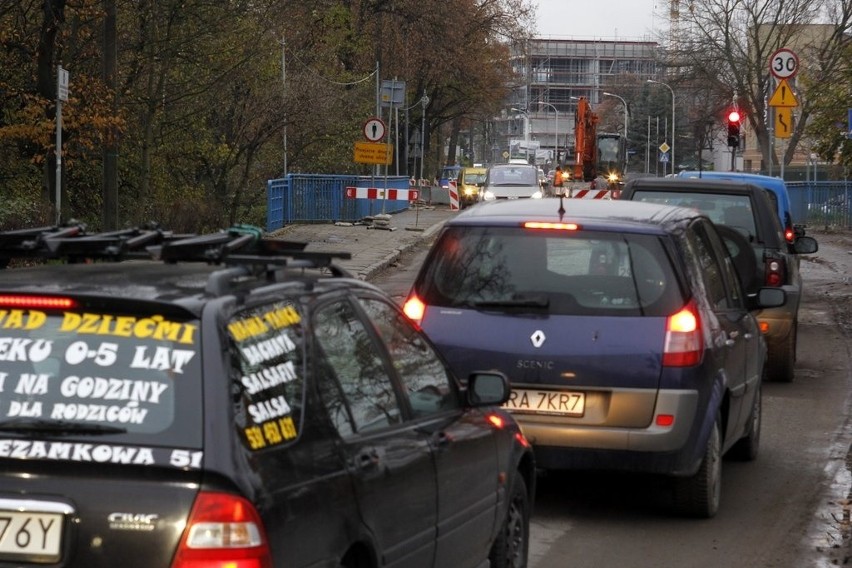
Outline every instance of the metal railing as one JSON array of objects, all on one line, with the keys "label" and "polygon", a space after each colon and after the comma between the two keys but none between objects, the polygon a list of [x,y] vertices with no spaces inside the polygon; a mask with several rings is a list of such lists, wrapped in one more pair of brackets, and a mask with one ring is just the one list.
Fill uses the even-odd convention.
[{"label": "metal railing", "polygon": [[833,182],[786,182],[791,201],[791,208],[794,222],[816,228],[829,230],[852,229],[852,181],[835,181]]},{"label": "metal railing", "polygon": [[347,199],[345,195],[345,187],[371,187],[385,189],[409,189],[409,178],[401,176],[374,177],[370,176],[309,174],[289,174],[284,178],[267,181],[267,230],[272,231],[292,223],[324,223],[342,221],[352,222],[381,213],[394,213],[410,208],[407,201],[372,199]]}]

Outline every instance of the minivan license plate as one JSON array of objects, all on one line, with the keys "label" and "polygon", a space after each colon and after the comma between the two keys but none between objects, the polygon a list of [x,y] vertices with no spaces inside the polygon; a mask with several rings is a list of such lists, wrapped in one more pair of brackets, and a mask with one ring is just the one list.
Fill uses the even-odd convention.
[{"label": "minivan license plate", "polygon": [[62,514],[0,510],[0,561],[7,560],[19,561],[25,557],[28,562],[49,563],[57,563],[60,558],[63,518]]},{"label": "minivan license plate", "polygon": [[509,399],[503,406],[507,410],[524,413],[550,414],[568,416],[583,416],[585,408],[585,394],[580,392],[522,389],[513,389]]}]

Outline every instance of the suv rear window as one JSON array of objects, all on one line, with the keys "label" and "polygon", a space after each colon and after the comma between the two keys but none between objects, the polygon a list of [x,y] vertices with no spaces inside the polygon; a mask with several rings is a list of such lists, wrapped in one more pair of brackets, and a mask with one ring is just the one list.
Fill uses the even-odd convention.
[{"label": "suv rear window", "polygon": [[758,235],[757,229],[755,225],[755,216],[749,195],[745,194],[727,194],[691,193],[672,191],[636,190],[634,194],[634,201],[638,201],[692,208],[701,211],[715,223],[739,229],[744,234],[752,237]]},{"label": "suv rear window", "polygon": [[591,231],[524,230],[514,227],[451,227],[436,244],[434,262],[430,262],[424,289],[418,290],[428,305],[485,309],[540,309],[555,315],[572,315],[657,316],[670,314],[684,303],[681,289],[659,237],[632,233]]},{"label": "suv rear window", "polygon": [[29,309],[0,310],[0,423],[12,425],[32,421],[32,430],[55,431],[56,424],[67,423],[61,430],[68,436],[101,438],[112,429],[118,429],[109,442],[120,440],[134,444],[194,448],[200,448],[201,414],[197,404],[201,399],[201,360],[197,320],[178,320],[158,314],[126,314],[87,312],[51,312]]}]

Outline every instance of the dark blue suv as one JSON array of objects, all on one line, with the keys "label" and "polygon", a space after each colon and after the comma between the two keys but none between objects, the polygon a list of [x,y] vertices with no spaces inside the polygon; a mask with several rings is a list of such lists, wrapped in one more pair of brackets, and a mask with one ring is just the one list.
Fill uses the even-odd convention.
[{"label": "dark blue suv", "polygon": [[513,413],[535,450],[537,464],[543,469],[599,469],[662,474],[672,477],[677,508],[688,515],[714,516],[720,500],[721,456],[730,450],[744,459],[754,459],[758,452],[761,418],[761,380],[767,349],[751,309],[784,303],[784,290],[763,288],[751,299],[743,292],[734,263],[714,224],[697,210],[631,202],[547,198],[482,204],[465,211],[446,224],[429,253],[405,303],[405,312],[419,323],[460,376],[481,368],[500,370],[510,377],[513,395],[504,406]]}]

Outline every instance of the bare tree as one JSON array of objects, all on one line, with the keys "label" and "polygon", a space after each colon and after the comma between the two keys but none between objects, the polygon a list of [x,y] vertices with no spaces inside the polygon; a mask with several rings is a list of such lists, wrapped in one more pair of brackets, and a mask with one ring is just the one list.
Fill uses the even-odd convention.
[{"label": "bare tree", "polygon": [[677,25],[673,27],[669,46],[670,64],[678,71],[714,84],[743,110],[751,130],[755,134],[764,164],[789,162],[802,138],[812,109],[811,98],[804,86],[807,81],[797,83],[797,119],[783,157],[779,158],[770,144],[770,128],[773,110],[767,105],[776,85],[769,69],[770,58],[779,48],[786,47],[799,53],[801,65],[799,77],[818,83],[829,80],[837,69],[844,30],[848,31],[850,20],[849,0],[725,0],[694,0],[681,12]]}]

